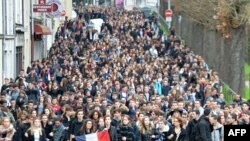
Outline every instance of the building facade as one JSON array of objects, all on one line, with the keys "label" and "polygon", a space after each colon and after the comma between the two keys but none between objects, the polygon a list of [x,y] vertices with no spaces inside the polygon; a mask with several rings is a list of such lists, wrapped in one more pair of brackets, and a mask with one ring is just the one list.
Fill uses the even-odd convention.
[{"label": "building facade", "polygon": [[[15,79],[22,68],[26,71],[31,62],[46,57],[47,53],[52,45],[53,40],[53,36],[56,31],[56,28],[60,22],[59,18],[52,18],[47,16],[46,13],[39,13],[33,12],[33,5],[38,4],[39,0],[1,0],[0,3],[0,87],[1,87],[5,78],[10,78]],[[60,0],[65,6],[66,16],[71,17],[72,11],[72,0]],[[47,3],[51,0],[46,0]]]},{"label": "building facade", "polygon": [[3,82],[4,78],[14,78],[19,71],[23,68],[25,63],[23,62],[29,61],[29,57],[28,56],[25,60],[24,57],[25,56],[24,52],[28,47],[29,49],[28,40],[27,42],[24,40],[29,38],[27,36],[25,39],[25,32],[29,32],[30,31],[25,31],[24,17],[30,15],[25,15],[30,13],[25,11],[30,9],[25,9],[25,4],[29,1],[21,0],[10,0],[6,1],[4,0],[0,2],[0,35],[0,48],[1,46],[0,53],[1,60],[0,63],[0,86]]},{"label": "building facade", "polygon": [[39,1],[37,0],[33,1],[31,1],[30,6],[31,12],[30,10],[31,16],[31,21],[30,25],[31,29],[31,60],[33,61],[44,58],[47,54],[47,50],[48,50],[52,43],[52,19],[46,16],[46,13],[37,12],[33,12],[33,5],[35,4],[39,4]]},{"label": "building facade", "polygon": [[30,13],[30,0],[2,0],[0,3],[0,86],[2,85],[5,78],[11,78],[15,79],[21,69],[26,70],[31,61],[31,40]]}]

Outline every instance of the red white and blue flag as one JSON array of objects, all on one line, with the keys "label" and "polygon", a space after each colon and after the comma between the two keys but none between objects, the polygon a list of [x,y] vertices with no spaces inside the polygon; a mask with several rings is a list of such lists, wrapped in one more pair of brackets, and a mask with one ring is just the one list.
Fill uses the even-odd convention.
[{"label": "red white and blue flag", "polygon": [[77,136],[75,138],[76,141],[110,141],[110,137],[108,131],[109,130],[105,130],[95,133],[85,135]]}]

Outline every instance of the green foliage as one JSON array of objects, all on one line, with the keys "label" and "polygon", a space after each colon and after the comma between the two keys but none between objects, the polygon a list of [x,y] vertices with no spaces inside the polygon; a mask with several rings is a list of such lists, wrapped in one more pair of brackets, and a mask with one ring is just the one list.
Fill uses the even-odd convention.
[{"label": "green foliage", "polygon": [[245,75],[245,79],[248,80],[250,79],[250,64],[245,63],[244,68]]},{"label": "green foliage", "polygon": [[164,33],[168,35],[169,34],[168,25],[166,25],[163,21],[159,20],[160,26],[160,27],[163,31]]},{"label": "green foliage", "polygon": [[[244,67],[245,77],[246,82],[247,80],[250,81],[250,64],[245,63]],[[248,100],[249,98],[250,100],[250,91],[249,84],[245,84],[249,86],[245,86],[244,91],[244,98]]]},{"label": "green foliage", "polygon": [[244,89],[244,99],[249,100],[250,98],[250,88],[246,87]]},{"label": "green foliage", "polygon": [[225,97],[226,104],[230,104],[232,102],[233,98],[234,95],[230,89],[230,87],[229,86],[225,84],[225,85],[222,86],[222,92],[224,95],[224,99]]}]

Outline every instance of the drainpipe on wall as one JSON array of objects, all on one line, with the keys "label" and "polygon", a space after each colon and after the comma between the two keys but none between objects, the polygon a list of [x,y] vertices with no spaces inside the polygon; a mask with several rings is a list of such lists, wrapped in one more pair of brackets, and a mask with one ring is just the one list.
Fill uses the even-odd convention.
[{"label": "drainpipe on wall", "polygon": [[31,61],[35,60],[34,59],[34,26],[33,11],[33,1],[31,0],[30,3],[30,18],[31,20],[30,23],[31,21],[30,25],[31,31],[30,29],[31,33],[30,36],[31,34]]},{"label": "drainpipe on wall", "polygon": [[[54,41],[53,31],[54,27],[54,18],[55,17],[51,16],[51,27],[52,37],[51,41],[52,39],[52,44]],[[52,11],[51,9],[52,14],[50,15],[53,15],[53,5],[52,7]],[[54,2],[54,0],[53,0],[53,4]]]},{"label": "drainpipe on wall", "polygon": [[16,0],[12,0],[15,1],[13,3],[14,7],[13,16],[13,23],[14,21],[13,28],[14,42],[13,57],[13,62],[14,66],[13,64],[14,69],[13,73],[14,71],[14,78],[13,78],[14,80],[17,75],[16,68],[16,62],[17,64],[16,59],[16,6],[15,8],[16,4]]},{"label": "drainpipe on wall", "polygon": [[5,47],[5,43],[6,29],[6,18],[7,20],[6,15],[7,17],[6,12],[6,1],[4,1],[6,0],[2,1],[3,9],[2,8],[3,18],[3,26],[2,24],[3,28],[3,35],[2,50],[2,79],[1,77],[3,84],[4,82],[5,74],[4,69],[5,71],[4,67],[5,66],[4,63],[3,59],[4,61]]},{"label": "drainpipe on wall", "polygon": [[[42,58],[46,58],[47,54],[47,38],[49,37],[42,35],[43,43],[43,54]],[[46,21],[46,17],[45,13],[42,13],[43,17],[43,25],[47,26]]]},{"label": "drainpipe on wall", "polygon": [[158,14],[158,20],[161,14],[160,11],[160,0],[157,0],[157,6],[156,4],[157,8],[156,6]]}]

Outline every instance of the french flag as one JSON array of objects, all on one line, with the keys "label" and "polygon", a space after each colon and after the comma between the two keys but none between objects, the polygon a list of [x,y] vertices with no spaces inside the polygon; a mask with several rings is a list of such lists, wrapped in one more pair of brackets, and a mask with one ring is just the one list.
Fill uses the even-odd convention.
[{"label": "french flag", "polygon": [[110,137],[108,131],[109,130],[105,130],[95,133],[85,135],[77,136],[75,138],[76,141],[110,141]]}]

